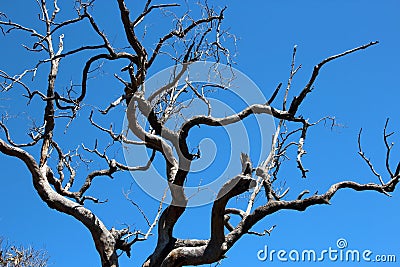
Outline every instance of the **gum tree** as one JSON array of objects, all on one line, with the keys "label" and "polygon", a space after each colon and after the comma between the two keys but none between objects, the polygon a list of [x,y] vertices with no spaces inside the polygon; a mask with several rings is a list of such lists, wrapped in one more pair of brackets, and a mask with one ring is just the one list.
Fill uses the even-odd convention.
[{"label": "gum tree", "polygon": [[[332,185],[326,192],[308,195],[308,190],[300,191],[296,199],[286,199],[288,189],[284,190],[277,185],[280,170],[289,153],[293,153],[302,177],[306,178],[308,171],[302,162],[307,134],[311,127],[321,122],[336,122],[329,116],[313,123],[306,119],[301,112],[302,104],[311,91],[322,67],[334,60],[373,46],[379,42],[371,42],[327,58],[316,64],[307,83],[289,100],[289,94],[294,76],[300,68],[295,65],[296,48],[294,48],[290,75],[285,87],[281,83],[272,91],[268,101],[250,105],[224,117],[213,116],[213,108],[209,100],[211,93],[235,89],[230,87],[231,77],[218,83],[198,83],[187,74],[196,62],[209,61],[232,68],[232,52],[235,47],[235,38],[223,26],[225,8],[212,7],[206,2],[190,7],[185,3],[156,4],[149,0],[140,8],[122,0],[118,0],[111,7],[116,9],[117,16],[112,18],[119,21],[120,31],[123,35],[124,46],[115,47],[98,20],[92,13],[97,3],[93,1],[71,1],[70,6],[74,7],[75,15],[67,19],[68,3],[59,6],[56,0],[48,3],[44,0],[37,0],[39,16],[35,25],[25,25],[12,19],[12,14],[0,13],[2,34],[6,37],[16,32],[24,33],[27,38],[23,47],[38,61],[19,74],[14,74],[5,69],[0,70],[2,92],[6,94],[24,92],[19,101],[26,101],[36,118],[27,132],[29,139],[20,143],[13,137],[15,133],[9,125],[10,116],[4,112],[1,123],[0,152],[23,162],[30,174],[36,192],[48,207],[71,216],[83,224],[90,232],[103,266],[118,266],[118,252],[125,252],[129,257],[134,243],[147,240],[153,230],[157,229],[157,241],[155,249],[142,266],[181,266],[217,263],[241,237],[249,234],[261,236],[270,233],[274,227],[261,233],[252,231],[252,227],[268,216],[280,210],[294,210],[303,211],[313,205],[328,204],[338,190],[348,188],[358,191],[374,191],[387,195],[395,189],[400,177],[400,163],[394,170],[390,165],[391,146],[386,122],[384,130],[387,176],[383,177],[377,173],[361,147],[361,131],[359,137],[359,154],[378,179],[378,183],[361,184],[353,181],[343,181]],[[220,187],[212,203],[210,218],[210,235],[208,239],[180,239],[174,232],[175,225],[187,209],[189,199],[184,186],[192,169],[193,162],[208,152],[192,149],[188,141],[193,128],[203,127],[218,128],[240,123],[248,118],[262,114],[272,116],[277,123],[268,153],[262,162],[257,163],[247,154],[236,155],[241,161],[240,171]],[[146,230],[133,230],[129,227],[118,229],[106,225],[87,203],[107,204],[88,193],[94,185],[93,181],[103,176],[112,178],[122,173],[147,171],[154,163],[157,156],[164,161],[163,177],[167,180],[169,202],[162,198],[156,218],[149,222]],[[112,100],[107,92],[112,88],[91,88],[92,73],[109,63],[114,69],[115,79],[119,84],[119,96]],[[146,165],[132,166],[114,153],[117,145],[143,146],[150,154]],[[167,82],[148,94],[144,85],[155,66],[166,63],[175,66]],[[90,137],[94,143],[88,144],[73,138],[70,128],[77,121],[85,123],[85,127],[96,131],[105,138]],[[146,27],[155,13],[171,25],[167,31],[157,30],[158,37],[151,42],[146,39],[151,34]],[[107,117],[114,112],[126,112],[126,127],[120,131],[107,124]],[[82,24],[93,38],[89,44],[84,40],[74,48],[67,44],[70,39],[79,40],[80,31],[70,32],[70,28],[78,29]],[[207,106],[207,112],[176,120],[187,109],[191,109],[195,99]],[[66,89],[58,85],[66,82],[64,65],[81,71],[79,82],[75,77]],[[245,210],[237,207],[230,200],[245,193],[248,200]],[[81,170],[75,162],[83,164],[88,168]],[[76,64],[75,58],[84,59],[83,64]],[[167,124],[172,121],[180,121],[171,127]],[[138,117],[146,119],[144,125]],[[226,74],[217,69],[217,74]],[[255,200],[262,197],[262,203]],[[141,211],[140,206],[131,201]]]}]

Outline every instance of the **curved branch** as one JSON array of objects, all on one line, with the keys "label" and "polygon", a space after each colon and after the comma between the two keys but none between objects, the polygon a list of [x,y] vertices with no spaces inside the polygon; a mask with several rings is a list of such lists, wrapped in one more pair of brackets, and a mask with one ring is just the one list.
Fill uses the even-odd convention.
[{"label": "curved branch", "polygon": [[30,28],[25,27],[19,24],[15,23],[11,21],[0,21],[0,25],[9,26],[10,28],[5,32],[8,33],[12,30],[16,29],[28,32],[29,33],[33,36],[40,38],[46,38],[40,34],[35,30]]},{"label": "curved branch", "polygon": [[18,144],[13,141],[9,133],[9,131],[5,124],[4,125],[1,121],[0,123],[0,127],[4,130],[7,141],[13,146],[16,147],[25,147],[32,146],[38,143],[38,141],[42,138],[40,134],[33,136],[33,141],[26,143]]},{"label": "curved branch", "polygon": [[[151,103],[155,98],[159,96],[163,93],[178,85],[179,81],[188,69],[190,63],[185,63],[181,65],[183,66],[182,67],[178,74],[176,74],[171,82],[161,87],[154,92],[148,97],[147,101],[148,101]],[[174,69],[174,74],[175,74],[175,70],[177,69]]]},{"label": "curved branch", "polygon": [[378,41],[375,41],[358,47],[333,56],[329,57],[325,59],[315,66],[310,79],[306,86],[304,88],[298,96],[294,97],[290,105],[289,112],[291,114],[295,115],[300,105],[303,101],[307,95],[307,94],[311,92],[311,89],[318,75],[320,70],[325,64],[338,58],[342,57],[360,50],[362,50],[379,43]]},{"label": "curved branch", "polygon": [[[164,256],[160,266],[164,267],[175,266],[198,265],[212,263],[221,259],[228,248],[222,244],[225,242],[224,228],[225,224],[225,209],[226,205],[230,199],[246,191],[255,185],[255,181],[251,177],[243,175],[239,175],[225,183],[219,192],[217,198],[214,202],[212,210],[211,227],[211,236],[210,240],[204,240],[176,241],[173,247],[170,246],[168,254]],[[155,266],[156,263],[147,263],[143,266]]]},{"label": "curved branch", "polygon": [[152,10],[157,9],[168,7],[179,7],[180,5],[181,4],[174,3],[172,4],[166,4],[152,5],[150,8],[146,6],[145,10],[138,16],[132,24],[133,24],[133,28],[137,27],[143,20]]},{"label": "curved branch", "polygon": [[17,158],[24,162],[32,176],[33,184],[41,199],[51,208],[72,216],[85,225],[91,233],[98,251],[103,261],[110,262],[116,258],[117,256],[115,252],[115,239],[105,226],[102,221],[89,210],[81,205],[63,197],[52,189],[47,181],[47,177],[49,174],[49,169],[47,165],[41,166],[38,165],[33,157],[27,152],[21,149],[7,145],[4,141],[0,139],[0,152],[7,155]]},{"label": "curved branch", "polygon": [[106,54],[99,54],[92,57],[87,61],[83,70],[82,79],[82,89],[81,94],[77,99],[78,103],[82,102],[86,95],[87,87],[87,83],[88,75],[91,65],[98,60],[102,59],[113,60],[121,59],[123,58],[128,59],[132,62],[136,62],[137,61],[137,57],[131,54],[122,52],[114,55]]},{"label": "curved branch", "polygon": [[341,189],[346,189],[344,188],[352,189],[356,191],[374,191],[385,194],[388,192],[393,192],[400,179],[400,176],[396,176],[386,184],[382,185],[372,183],[366,184],[361,184],[350,181],[345,181],[334,184],[322,195],[316,195],[303,199],[298,199],[290,201],[271,201],[266,204],[255,209],[253,213],[244,218],[235,229],[235,230],[228,234],[226,238],[226,244],[229,249],[243,234],[248,232],[254,225],[262,219],[280,210],[292,210],[303,211],[311,206],[323,204],[329,204],[332,197]]}]

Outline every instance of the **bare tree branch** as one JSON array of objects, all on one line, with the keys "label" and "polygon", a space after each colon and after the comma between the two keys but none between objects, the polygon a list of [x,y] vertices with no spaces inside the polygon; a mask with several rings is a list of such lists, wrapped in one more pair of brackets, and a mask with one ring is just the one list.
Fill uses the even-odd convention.
[{"label": "bare tree branch", "polygon": [[357,51],[362,50],[379,43],[378,41],[374,41],[376,42],[371,42],[353,49],[348,50],[344,52],[327,58],[322,61],[314,67],[310,80],[298,96],[293,99],[290,105],[289,112],[291,114],[296,114],[299,107],[307,95],[307,94],[311,92],[312,88],[313,85],[318,75],[321,68],[327,63],[334,60],[347,55],[353,53]]},{"label": "bare tree branch", "polygon": [[[236,40],[223,26],[225,8],[217,9],[205,1],[197,4],[201,10],[193,12],[189,1],[183,14],[173,13],[182,11],[177,3],[154,4],[152,0],[145,1],[143,10],[135,11],[133,18],[125,0],[117,0],[117,9],[125,40],[129,47],[117,48],[108,36],[115,36],[114,32],[103,31],[98,17],[91,11],[96,1],[74,1],[75,14],[68,18],[63,7],[56,1],[35,0],[39,7],[38,27],[27,27],[12,21],[0,12],[0,27],[4,35],[16,30],[33,36],[32,44],[24,44],[25,51],[40,57],[33,68],[23,68],[22,73],[14,76],[5,70],[0,70],[1,90],[7,94],[14,86],[23,89],[31,109],[40,106],[43,110],[34,110],[33,114],[40,114],[40,123],[29,131],[30,141],[19,144],[11,137],[18,137],[4,121],[0,122],[4,140],[0,139],[0,152],[23,162],[28,169],[38,195],[51,208],[71,216],[82,223],[91,233],[103,267],[117,267],[120,254],[125,253],[129,258],[133,244],[147,240],[157,226],[157,244],[143,265],[149,267],[198,265],[219,262],[243,235],[269,236],[276,225],[259,232],[251,228],[264,218],[280,210],[304,210],[311,206],[329,203],[337,191],[347,188],[357,191],[374,191],[387,195],[395,190],[400,178],[400,162],[394,172],[390,165],[393,145],[389,140],[393,133],[388,133],[388,119],[383,130],[383,139],[386,150],[385,166],[389,177],[387,184],[366,156],[361,146],[361,130],[358,137],[359,154],[380,182],[363,184],[347,180],[334,184],[324,193],[310,195],[306,189],[291,201],[290,187],[281,179],[283,164],[292,158],[305,179],[308,170],[303,163],[306,147],[305,143],[308,131],[320,122],[335,122],[334,118],[325,117],[314,123],[298,114],[301,105],[310,93],[322,67],[327,63],[379,43],[372,42],[326,58],[316,65],[303,89],[288,103],[294,79],[301,66],[296,67],[296,45],[293,50],[290,66],[290,72],[285,91],[281,93],[282,82],[278,84],[268,101],[246,106],[230,115],[212,116],[211,93],[230,89],[235,78],[216,70],[221,82],[208,81],[204,84],[187,75],[195,61],[212,59],[218,64],[225,62],[232,72],[233,45],[227,43],[227,39]],[[216,190],[210,215],[210,237],[203,240],[194,238],[180,239],[174,231],[178,222],[186,211],[191,197],[187,197],[185,187],[190,177],[193,161],[202,155],[194,152],[196,145],[190,136],[192,128],[203,126],[222,127],[241,123],[248,118],[266,114],[277,120],[277,127],[270,137],[272,141],[264,161],[255,166],[257,161],[244,152],[240,156],[239,173]],[[147,211],[138,200],[130,199],[131,190],[124,192],[125,197],[146,221],[145,230],[135,229],[126,224],[123,229],[109,228],[89,209],[86,201],[100,204],[108,201],[87,194],[102,177],[112,178],[124,172],[149,171],[152,166],[159,164],[159,160],[163,160],[164,171],[161,176],[168,183],[153,219],[147,216]],[[146,33],[146,29],[139,29],[151,13],[159,10],[173,26],[150,47],[146,34],[141,42],[136,33]],[[164,57],[174,65],[168,81],[151,92],[146,88],[147,74],[159,55]],[[106,83],[100,88],[91,88],[90,78],[99,78],[92,73],[103,70],[93,66],[98,63],[108,64],[117,69],[114,75],[121,87],[118,92],[111,91]],[[119,144],[140,146],[151,153],[143,165],[120,162]],[[69,86],[65,87],[62,63],[74,63],[73,57],[79,53],[88,54],[82,66],[74,66],[81,72],[80,83],[71,78]],[[76,33],[93,35],[99,40],[93,44],[83,41],[74,48],[69,50],[67,43]],[[184,110],[192,108],[197,99],[207,106],[207,115],[183,116]],[[126,124],[122,130],[117,128],[113,114],[121,110],[126,105]],[[87,130],[103,134],[98,138],[86,135],[80,125],[81,120],[91,127]],[[69,135],[72,123],[77,122],[81,139],[77,145],[76,135]],[[247,202],[243,211],[230,200],[245,196]],[[180,118],[172,128],[168,125],[176,116]],[[42,85],[42,71],[46,71],[47,81]],[[106,90],[113,99],[107,99],[101,95]],[[83,143],[94,142],[94,147],[88,148]],[[172,201],[164,204],[168,192]],[[96,117],[95,110],[103,116]],[[125,65],[116,67],[116,62]],[[154,179],[151,174],[146,179]]]},{"label": "bare tree branch", "polygon": [[382,177],[379,173],[377,173],[373,166],[373,165],[370,160],[366,157],[362,149],[361,142],[361,137],[362,129],[360,129],[358,136],[358,143],[359,151],[358,153],[367,164],[372,172],[379,180],[382,186],[384,183]]}]

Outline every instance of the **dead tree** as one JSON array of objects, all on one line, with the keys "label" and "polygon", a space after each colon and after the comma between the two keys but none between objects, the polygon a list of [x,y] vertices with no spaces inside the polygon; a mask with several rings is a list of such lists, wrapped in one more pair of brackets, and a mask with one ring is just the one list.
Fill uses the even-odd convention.
[{"label": "dead tree", "polygon": [[[326,117],[317,122],[310,122],[301,115],[301,106],[311,91],[322,67],[326,64],[336,59],[370,47],[379,42],[372,42],[327,58],[315,65],[308,82],[292,100],[288,99],[292,80],[299,68],[295,66],[295,49],[289,78],[286,88],[281,91],[282,83],[277,87],[267,102],[250,105],[239,112],[225,117],[213,117],[212,110],[202,87],[189,80],[183,86],[176,84],[192,63],[208,60],[232,66],[231,52],[234,47],[234,37],[223,28],[224,8],[213,8],[206,2],[197,6],[200,12],[189,13],[186,3],[153,4],[151,0],[147,0],[140,11],[128,7],[124,0],[117,0],[112,7],[117,9],[126,47],[115,47],[92,13],[96,1],[70,1],[75,8],[76,16],[64,21],[57,20],[68,5],[60,7],[56,0],[52,1],[51,6],[44,0],[38,0],[40,28],[15,22],[9,14],[0,13],[1,18],[0,25],[4,36],[17,31],[26,33],[31,43],[23,47],[41,58],[37,64],[17,75],[10,74],[5,70],[0,70],[2,91],[6,93],[23,88],[28,104],[34,108],[41,107],[42,123],[29,129],[29,140],[23,143],[17,143],[9,126],[7,113],[3,115],[0,125],[3,137],[0,141],[0,151],[4,154],[21,160],[28,168],[34,186],[41,199],[51,208],[71,216],[82,223],[90,231],[103,266],[118,266],[118,250],[130,256],[132,244],[146,240],[153,228],[157,226],[157,243],[154,251],[142,266],[181,266],[206,264],[218,262],[241,237],[248,234],[262,235],[269,234],[272,229],[257,233],[251,230],[254,225],[267,216],[281,210],[294,210],[303,211],[313,205],[328,204],[338,190],[348,188],[358,191],[374,191],[385,194],[393,192],[400,178],[400,163],[394,171],[388,163],[392,146],[387,139],[392,135],[385,132],[387,178],[379,175],[363,151],[359,140],[360,155],[379,179],[379,183],[360,184],[352,181],[345,181],[334,184],[324,193],[307,196],[308,190],[301,191],[296,199],[285,200],[288,190],[278,191],[276,185],[280,168],[289,150],[294,149],[301,176],[305,178],[308,171],[302,163],[308,129],[320,122],[333,119]],[[213,202],[210,217],[211,234],[208,240],[180,239],[173,234],[174,226],[187,209],[188,198],[184,186],[190,172],[192,162],[201,156],[199,150],[195,153],[189,149],[188,138],[192,129],[200,126],[221,127],[241,122],[248,117],[268,114],[277,121],[277,127],[272,139],[272,145],[269,153],[261,164],[254,167],[250,156],[241,154],[242,170],[222,186]],[[171,201],[158,209],[158,215],[146,231],[110,228],[86,205],[87,201],[102,203],[99,199],[87,194],[94,180],[101,176],[112,177],[118,173],[133,171],[145,171],[151,166],[156,155],[161,156],[165,162],[165,174],[168,184]],[[114,100],[100,96],[99,91],[106,92],[108,88],[90,88],[89,78],[99,64],[122,61],[125,65],[115,77],[120,84],[119,97]],[[64,140],[68,140],[69,129],[88,107],[92,109],[86,121],[88,127],[98,130],[99,134],[106,134],[110,141],[105,143],[93,136],[94,146],[80,145],[80,141],[69,140],[71,146],[63,147]],[[111,146],[128,144],[142,146],[151,151],[148,163],[143,166],[129,166],[111,153]],[[155,64],[166,60],[177,68],[168,83],[147,96],[144,84]],[[183,109],[181,98],[202,100],[208,107],[210,113],[187,118],[173,129],[165,125]],[[157,12],[164,15],[167,21],[172,21],[172,30],[160,34],[154,45],[146,43],[146,19]],[[70,64],[69,58],[85,58],[85,64],[74,68],[82,69],[80,81],[62,91],[58,85],[63,64]],[[87,25],[97,37],[97,44],[86,44],[66,49],[67,43],[73,37],[62,32],[75,25]],[[121,107],[126,110],[128,132],[136,137],[131,141],[124,128],[121,132],[104,124],[104,119],[112,112]],[[230,207],[229,200],[250,191],[246,210]],[[86,161],[84,154],[104,164],[104,168],[97,169]],[[90,172],[80,171],[73,164],[76,159],[88,165]],[[226,84],[206,85],[214,90],[230,90]],[[47,80],[45,88],[37,73],[47,71]],[[265,200],[262,205],[255,205],[255,198],[262,194]],[[89,103],[90,94],[97,94],[97,104]],[[147,128],[138,122],[138,115],[146,118]],[[234,225],[230,220],[231,216],[238,216],[240,222]],[[280,95],[281,103],[275,105]]]},{"label": "dead tree", "polygon": [[47,266],[48,258],[46,251],[38,250],[31,247],[27,247],[10,245],[1,238],[0,239],[0,266],[5,267],[20,267],[24,266],[39,267],[43,267]]}]

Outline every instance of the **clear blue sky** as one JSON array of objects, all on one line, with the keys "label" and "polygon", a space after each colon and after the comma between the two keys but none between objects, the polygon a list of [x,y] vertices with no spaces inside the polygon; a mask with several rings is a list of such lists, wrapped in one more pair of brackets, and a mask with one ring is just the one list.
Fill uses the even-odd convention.
[{"label": "clear blue sky", "polygon": [[[324,126],[311,129],[306,145],[308,154],[303,158],[307,168],[311,169],[307,179],[301,179],[300,174],[294,166],[285,172],[286,181],[292,189],[287,198],[295,198],[302,189],[323,192],[333,183],[342,180],[353,180],[364,183],[377,181],[357,154],[357,135],[360,128],[364,128],[363,143],[366,152],[382,174],[386,174],[384,166],[385,149],[382,140],[382,131],[386,118],[391,118],[390,130],[400,131],[398,104],[399,97],[398,72],[400,32],[399,2],[394,0],[378,1],[259,1],[255,4],[228,3],[225,24],[238,38],[237,68],[250,77],[268,97],[279,82],[287,82],[293,45],[298,44],[297,63],[303,66],[293,84],[293,93],[300,90],[309,77],[313,66],[326,57],[371,41],[380,40],[379,45],[335,61],[322,70],[313,90],[299,112],[312,121],[327,115],[335,116],[344,127],[331,130]],[[274,250],[311,249],[321,251],[330,247],[335,248],[339,237],[347,240],[349,249],[370,250],[377,254],[394,254],[400,262],[399,222],[400,192],[395,192],[391,198],[377,193],[343,190],[334,197],[330,206],[312,207],[305,212],[283,211],[268,217],[258,224],[255,231],[278,224],[270,237],[247,236],[238,242],[228,253],[220,266],[282,266],[279,262],[259,262],[256,253],[266,245]],[[0,198],[0,235],[18,244],[31,245],[49,250],[51,266],[100,266],[99,258],[88,231],[72,218],[48,208],[39,198],[33,188],[30,176],[25,167],[15,159],[0,156],[1,175]],[[102,180],[90,193],[104,199],[113,194],[116,199],[102,207],[93,207],[109,227],[128,223],[140,229],[145,225],[139,213],[123,200],[122,189],[128,189],[132,178],[127,174],[112,181]],[[17,73],[24,69],[25,60],[30,67],[37,59],[11,45],[24,42],[26,35],[12,34],[8,38],[0,37],[1,69]],[[207,238],[210,206],[191,208],[182,218],[176,228],[176,237]],[[116,29],[121,26],[119,21],[108,17],[116,14],[116,1],[98,1],[94,16],[116,45],[124,43],[123,35]],[[19,118],[10,122],[16,131],[16,138],[25,138],[24,132],[29,122],[25,103],[16,102],[14,92],[0,96],[0,108]],[[33,1],[1,2],[0,10],[16,21],[36,22],[38,12]],[[133,246],[133,260],[128,260],[125,255],[121,256],[121,266],[139,266],[153,249],[156,239],[154,235],[148,241]],[[67,87],[70,79],[78,82],[85,57],[77,57],[61,68],[64,74],[59,83],[59,88]],[[119,85],[115,80],[101,86],[101,82],[112,78],[113,70],[106,68],[97,85],[93,80],[92,90],[99,90],[105,96],[117,97]],[[93,36],[75,28],[65,32],[68,49],[78,46],[81,41],[95,42]],[[154,215],[157,203],[134,185],[134,199],[139,201],[150,216]],[[355,266],[355,263],[334,263],[327,262],[298,264],[302,266]],[[400,159],[400,146],[395,146],[391,164],[395,165]],[[150,35],[163,34],[164,27],[152,26]],[[37,80],[37,86],[44,86],[44,67]],[[369,263],[370,266],[396,266],[396,263]],[[59,6],[69,12],[73,9],[62,1]],[[71,138],[82,139],[82,133],[75,133]],[[38,115],[41,111],[39,106],[30,116]],[[96,94],[87,99],[95,101],[100,96]],[[78,124],[72,126],[71,133],[79,128]],[[400,135],[396,134],[393,141],[400,141]],[[116,124],[122,124],[122,117],[117,119]],[[161,69],[156,66],[153,73]],[[107,85],[113,89],[104,90]],[[154,24],[159,20],[155,16]],[[86,138],[91,132],[85,132]]]}]

